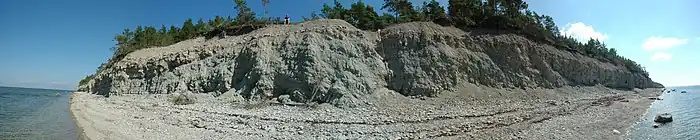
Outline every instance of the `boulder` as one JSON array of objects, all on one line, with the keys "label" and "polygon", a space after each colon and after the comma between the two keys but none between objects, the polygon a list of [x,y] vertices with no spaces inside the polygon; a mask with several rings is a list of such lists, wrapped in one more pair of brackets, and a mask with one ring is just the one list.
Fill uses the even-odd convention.
[{"label": "boulder", "polygon": [[661,123],[665,123],[672,122],[673,120],[671,114],[667,113],[665,113],[657,115],[655,119],[654,118],[654,122]]},{"label": "boulder", "polygon": [[277,99],[278,102],[282,104],[287,104],[292,103],[292,100],[290,99],[290,95],[280,95]]},{"label": "boulder", "polygon": [[681,91],[681,93],[686,93],[686,91]]}]

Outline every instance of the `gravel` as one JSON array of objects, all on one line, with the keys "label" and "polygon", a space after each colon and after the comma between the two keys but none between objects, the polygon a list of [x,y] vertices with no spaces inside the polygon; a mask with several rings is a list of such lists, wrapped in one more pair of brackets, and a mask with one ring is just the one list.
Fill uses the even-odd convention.
[{"label": "gravel", "polygon": [[[648,89],[638,93],[608,89],[600,86],[592,87],[565,87],[553,89],[499,89],[481,86],[471,85],[454,92],[444,93],[424,100],[412,99],[387,89],[378,91],[362,99],[366,104],[353,108],[341,108],[328,104],[307,105],[284,105],[274,100],[267,101],[267,105],[251,108],[249,103],[232,103],[227,100],[209,95],[201,95],[194,104],[176,105],[168,100],[167,96],[157,95],[129,95],[106,97],[81,92],[73,93],[71,101],[71,110],[87,138],[92,139],[329,139],[432,139],[436,138],[461,139],[620,139],[623,134],[614,132],[626,132],[631,125],[640,118],[653,100],[646,99],[656,95],[660,89]],[[610,105],[599,105],[601,101],[610,103]],[[561,104],[551,105],[551,100]],[[625,98],[630,102],[619,102]]]}]

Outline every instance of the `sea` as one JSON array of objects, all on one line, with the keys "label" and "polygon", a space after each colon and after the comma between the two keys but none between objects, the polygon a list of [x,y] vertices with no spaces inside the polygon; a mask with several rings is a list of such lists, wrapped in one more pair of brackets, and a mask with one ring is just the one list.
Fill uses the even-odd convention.
[{"label": "sea", "polygon": [[55,140],[74,140],[78,139],[78,130],[69,110],[69,96],[73,91],[61,90],[39,89],[27,88],[5,87],[0,87],[0,140]]},{"label": "sea", "polygon": [[[652,104],[642,120],[636,124],[630,129],[629,134],[626,139],[637,140],[700,140],[700,86],[688,86],[684,87],[668,87],[667,90],[675,89],[675,92],[665,92],[659,97],[663,100],[657,100]],[[673,121],[659,126],[657,129],[653,127],[654,122],[653,121],[657,114],[670,113],[672,116]]]}]

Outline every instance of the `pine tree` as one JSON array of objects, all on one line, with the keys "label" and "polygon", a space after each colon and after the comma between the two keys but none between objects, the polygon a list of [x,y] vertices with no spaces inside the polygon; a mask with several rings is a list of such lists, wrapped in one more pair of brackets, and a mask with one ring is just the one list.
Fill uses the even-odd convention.
[{"label": "pine tree", "polygon": [[247,7],[247,4],[245,0],[234,0],[235,6],[233,7],[237,10],[237,14],[236,21],[238,24],[246,24],[254,21],[255,19],[255,13],[253,13],[251,9]]},{"label": "pine tree", "polygon": [[423,18],[427,21],[432,21],[437,19],[446,18],[446,15],[445,10],[436,0],[432,0],[429,2],[425,2],[423,3],[422,13],[425,17]]},{"label": "pine tree", "polygon": [[184,23],[181,30],[180,31],[179,36],[178,34],[178,39],[181,40],[186,40],[192,38],[197,34],[196,31],[194,24],[192,23],[192,19],[187,19]]}]

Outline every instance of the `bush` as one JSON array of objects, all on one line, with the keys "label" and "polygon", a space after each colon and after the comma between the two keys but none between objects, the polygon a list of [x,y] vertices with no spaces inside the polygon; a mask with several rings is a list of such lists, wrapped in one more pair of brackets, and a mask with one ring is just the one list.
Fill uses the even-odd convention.
[{"label": "bush", "polygon": [[89,75],[85,77],[79,81],[79,87],[80,85],[84,85],[86,84],[95,77],[93,76],[95,75]]},{"label": "bush", "polygon": [[189,96],[185,94],[179,93],[181,94],[176,94],[172,96],[171,95],[170,101],[176,105],[184,105],[191,104],[195,103],[195,102],[194,98]]}]

